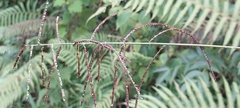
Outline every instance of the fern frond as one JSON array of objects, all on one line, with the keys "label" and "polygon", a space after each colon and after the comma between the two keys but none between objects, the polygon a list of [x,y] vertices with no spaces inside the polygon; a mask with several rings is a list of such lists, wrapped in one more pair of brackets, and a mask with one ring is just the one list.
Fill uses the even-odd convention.
[{"label": "fern frond", "polygon": [[[41,72],[40,61],[37,59],[40,59],[40,56],[36,56],[30,60],[33,62],[31,63],[32,65],[33,66],[28,68],[29,63],[26,64],[22,66],[13,73],[11,74],[5,75],[5,77],[1,78],[0,81],[1,86],[0,87],[1,88],[0,90],[1,96],[0,94],[0,99],[4,101],[0,101],[1,107],[6,107],[12,104],[13,104],[13,102],[19,99],[23,96],[23,93],[26,93],[27,82],[28,78],[28,72],[27,68],[30,70],[31,74],[30,89],[33,88],[37,85],[35,85],[38,81],[38,76]],[[2,71],[12,71],[6,68],[10,68],[11,67],[4,67],[7,69]],[[42,66],[47,70],[47,66],[45,64],[44,66]],[[48,70],[47,72],[46,70],[46,74],[48,74]],[[8,73],[10,72],[6,72],[4,73]],[[46,60],[45,62],[47,62]]]},{"label": "fern frond", "polygon": [[[180,27],[183,29],[189,29],[190,32],[191,30],[193,35],[198,30],[202,29],[203,33],[201,37],[201,42],[206,40],[208,44],[209,43],[213,44],[219,38],[224,38],[223,45],[227,45],[231,42],[231,46],[238,46],[240,41],[240,32],[239,28],[240,24],[239,14],[240,0],[236,0],[235,4],[231,4],[226,0],[222,1],[216,0],[176,0],[178,1],[170,0],[130,0],[121,8],[117,8],[112,5],[113,10],[121,12],[129,10],[133,11],[130,16],[138,17],[145,18],[149,22],[154,19],[156,19],[160,22],[174,26]],[[139,23],[142,23],[139,19],[135,26]],[[148,16],[147,15],[151,16],[151,19],[146,18]],[[145,13],[142,17],[141,14],[140,16],[141,12]],[[112,4],[106,4],[105,7]],[[231,54],[233,53],[234,49],[232,49]],[[127,22],[123,24],[128,25]],[[118,6],[122,7],[120,4]],[[210,37],[210,39],[205,37]],[[139,14],[138,16],[135,14]]]},{"label": "fern frond", "polygon": [[1,11],[0,14],[0,25],[3,26],[8,26],[13,24],[16,23],[26,20],[30,19],[39,18],[41,15],[40,11],[41,11],[40,7],[38,10],[36,7],[38,0],[35,0],[34,2],[30,0],[28,0],[25,7],[22,2],[19,2],[19,5],[18,5],[11,7],[8,8]]},{"label": "fern frond", "polygon": [[[37,35],[39,27],[39,23],[41,23],[41,19],[29,19],[31,20],[27,20],[19,22],[20,23],[13,24],[9,26],[8,27],[4,32],[3,35],[6,36],[24,36],[31,37]],[[54,20],[55,22],[55,18],[51,17],[47,17],[45,20],[45,22],[47,25],[46,24],[44,28],[43,26],[43,35],[47,30],[55,28],[53,26],[55,25]]]},{"label": "fern frond", "polygon": [[[185,84],[187,89],[187,93],[185,93],[179,89],[179,87],[177,83],[176,86],[177,93],[167,88],[162,85],[156,85],[160,87],[160,89],[156,87],[152,88],[157,92],[158,96],[145,95],[141,96],[145,99],[139,101],[138,107],[140,108],[151,107],[161,108],[172,107],[177,107],[181,108],[188,107],[227,107],[225,106],[232,108],[239,106],[239,102],[238,104],[240,94],[239,93],[239,87],[238,87],[236,82],[232,82],[232,88],[228,85],[230,85],[226,80],[223,76],[224,86],[224,91],[220,90],[220,89],[217,83],[212,79],[212,86],[208,87],[205,81],[204,81],[200,78],[201,87],[193,81],[189,79],[185,79]],[[134,104],[135,100],[131,100],[130,103],[130,107],[134,107]],[[225,99],[223,94],[224,92],[227,97],[226,99]],[[211,91],[213,87],[214,89],[215,90]],[[234,99],[233,95],[234,96],[236,97]]]}]

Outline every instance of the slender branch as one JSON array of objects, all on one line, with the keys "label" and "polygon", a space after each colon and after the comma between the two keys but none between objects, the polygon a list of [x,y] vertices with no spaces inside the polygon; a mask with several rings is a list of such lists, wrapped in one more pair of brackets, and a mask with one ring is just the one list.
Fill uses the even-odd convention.
[{"label": "slender branch", "polygon": [[47,0],[46,4],[43,15],[41,20],[41,24],[39,28],[38,39],[38,45],[42,44],[40,43],[40,39],[42,34],[42,30],[46,16],[47,11],[49,2],[47,1],[49,0]]},{"label": "slender branch", "polygon": [[57,62],[57,57],[59,54],[61,50],[61,45],[59,48],[56,55],[55,56],[55,52],[53,46],[54,45],[51,46],[53,58],[55,68],[57,72],[58,78],[60,85],[61,92],[62,94],[62,98],[64,102],[65,100],[65,95],[64,91],[62,87],[62,82],[61,75],[58,69],[56,68],[58,67]]},{"label": "slender branch", "polygon": [[[240,47],[234,46],[230,46],[218,45],[214,45],[200,44],[196,44],[180,43],[168,43],[152,42],[148,43],[150,42],[125,42],[126,45],[161,45],[176,46],[192,46],[203,47],[218,48],[224,48],[235,49],[240,50]],[[54,43],[50,44],[41,44],[40,46],[51,46],[52,44],[55,45],[73,45],[76,43]],[[99,42],[99,44],[103,44],[116,45],[114,44],[121,45],[125,43],[123,42]],[[94,44],[96,43],[87,42],[83,42],[78,44],[86,44],[84,45],[90,44]],[[27,44],[29,45],[24,45],[27,46],[38,46],[37,44]]]},{"label": "slender branch", "polygon": [[30,57],[29,58],[30,60],[28,68],[28,73],[27,86],[27,94],[26,99],[30,98],[29,97],[29,92],[30,86],[29,88],[30,81],[30,77],[31,75],[30,70],[32,62],[31,58],[32,56],[33,45],[32,47],[31,45],[30,50]]},{"label": "slender branch", "polygon": [[[20,57],[25,50],[27,46],[28,45],[24,45],[21,49],[18,55],[15,60],[13,67],[13,69],[16,65]],[[31,46],[33,46],[32,44]]]},{"label": "slender branch", "polygon": [[44,77],[44,70],[43,66],[44,62],[44,55],[43,54],[44,46],[42,46],[41,49],[41,61],[42,75],[42,86],[46,85],[45,84]]},{"label": "slender branch", "polygon": [[[200,42],[192,35],[188,32],[184,30],[170,26],[165,24],[159,23],[149,23],[147,24],[146,24],[139,26],[135,28],[127,34],[127,35],[123,40],[124,43],[123,44],[121,48],[120,53],[120,55],[122,51],[124,54],[126,49],[126,45],[125,43],[128,38],[132,34],[136,31],[142,28],[149,26],[158,26],[165,27],[170,29],[174,29],[174,30],[188,35],[195,43],[200,44]],[[208,63],[209,68],[212,74],[212,75],[216,81],[216,79],[214,73],[212,69],[211,63],[206,54],[203,47],[200,46],[200,48],[205,58],[207,63]]]},{"label": "slender branch", "polygon": [[136,90],[139,95],[140,93],[139,91],[138,88],[133,80],[133,79],[130,74],[130,73],[125,64],[125,61],[122,59],[124,59],[122,55],[115,50],[111,45],[107,44],[102,44],[100,42],[92,40],[76,40],[74,44],[75,46],[77,43],[88,42],[97,44],[101,44],[102,47],[106,48],[114,52],[117,56],[124,69],[124,71],[126,71],[129,78],[131,82],[134,86],[134,87]]},{"label": "slender branch", "polygon": [[162,34],[169,31],[175,30],[175,28],[169,28],[171,29],[167,29],[160,32],[152,38],[150,39],[149,43],[157,37]]},{"label": "slender branch", "polygon": [[80,67],[81,63],[80,63],[79,50],[79,45],[77,43],[76,48],[77,55],[78,65],[78,69],[77,76],[80,77],[81,76]]},{"label": "slender branch", "polygon": [[119,12],[115,13],[107,17],[97,26],[92,34],[92,35],[90,39],[92,40],[94,37],[96,33],[105,22],[111,18],[117,15],[118,13]]},{"label": "slender branch", "polygon": [[[140,82],[139,87],[139,91],[141,91],[141,88],[142,84],[147,72],[148,72],[148,70],[153,62],[159,54],[161,51],[165,46],[165,45],[161,47],[152,59],[149,63],[146,69],[147,70],[145,70]],[[135,108],[137,108],[138,99],[139,95],[137,93],[135,104]]]},{"label": "slender branch", "polygon": [[[91,93],[94,100],[94,104],[96,108],[96,103],[97,105],[96,100],[96,99],[94,91],[94,89],[92,81],[92,77],[91,72],[90,74],[91,68],[89,64],[88,66],[88,57],[87,50],[84,44],[83,43],[84,52],[86,63],[87,70],[88,72],[88,76],[87,81],[88,79],[90,83]],[[91,64],[91,63],[90,62],[90,64]]]}]

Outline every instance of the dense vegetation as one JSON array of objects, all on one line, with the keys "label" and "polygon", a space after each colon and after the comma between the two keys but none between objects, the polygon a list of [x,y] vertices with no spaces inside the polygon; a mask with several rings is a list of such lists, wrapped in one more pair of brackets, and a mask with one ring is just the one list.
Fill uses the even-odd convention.
[{"label": "dense vegetation", "polygon": [[[47,2],[46,0],[6,0],[0,2],[0,103],[1,107],[72,107],[79,107],[83,101],[82,107],[94,107],[95,101],[97,102],[97,108],[122,107],[134,107],[136,102],[136,97],[138,100],[138,107],[142,108],[153,107],[151,108],[180,107],[227,107],[231,108],[236,107],[240,107],[240,82],[239,78],[240,72],[240,12],[240,0],[125,0],[55,0]],[[111,17],[102,25],[94,38],[94,41],[101,42],[115,42],[120,44],[103,45],[87,44],[72,45],[77,40],[90,39],[95,28],[106,18],[117,12],[116,16]],[[148,23],[159,23],[169,25],[167,26],[147,26],[135,31],[126,41],[126,49],[123,55],[116,55],[112,50],[121,51],[122,46],[126,36],[134,29]],[[141,88],[141,96],[137,95],[136,85],[132,85],[130,77],[125,74],[125,69],[118,60],[122,58],[134,82],[139,86],[140,82],[143,81]],[[185,33],[177,31],[173,27],[186,31],[192,34],[199,42],[203,44],[205,53],[203,51],[196,42]],[[42,17],[46,9],[46,16],[41,34],[41,38],[39,38],[39,28],[42,22]],[[61,74],[62,84],[60,88],[58,73],[52,71],[55,63],[59,64],[56,70]],[[55,31],[55,20],[58,15],[60,18],[58,23],[58,30],[60,38],[57,38]],[[29,99],[26,99],[28,79],[28,72],[31,72],[30,82]],[[19,57],[18,64],[15,60],[21,49],[27,44],[25,51]],[[61,93],[62,88],[65,93],[64,102]],[[38,44],[38,38],[42,44],[47,44],[43,47]],[[89,79],[90,70],[92,75],[92,83]],[[87,60],[93,67],[85,65]],[[205,57],[206,54],[210,63],[210,69],[208,62]],[[60,48],[61,46],[61,52],[54,54]],[[91,84],[86,86],[86,90],[84,90],[86,82]],[[51,79],[51,83],[48,90],[49,79]],[[79,68],[82,75],[78,77],[79,72]],[[151,40],[152,43],[146,44],[140,44],[149,42]],[[214,76],[211,75],[211,69],[213,70]],[[61,37],[62,44],[58,41]],[[33,47],[31,51],[31,45],[37,45]],[[93,92],[96,98],[92,97]],[[105,46],[105,50],[100,48]],[[12,67],[16,63],[16,68]],[[130,87],[126,89],[126,84]],[[45,97],[47,91],[48,98]]]}]

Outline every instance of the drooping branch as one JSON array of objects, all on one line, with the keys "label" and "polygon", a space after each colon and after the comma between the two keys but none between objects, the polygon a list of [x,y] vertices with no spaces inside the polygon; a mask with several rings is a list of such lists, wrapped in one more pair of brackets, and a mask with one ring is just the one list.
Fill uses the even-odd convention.
[{"label": "drooping branch", "polygon": [[13,67],[13,69],[16,65],[20,57],[25,50],[26,49],[26,45],[24,45],[21,49],[18,55],[15,60]]},{"label": "drooping branch", "polygon": [[127,68],[125,63],[123,59],[125,59],[125,57],[123,56],[114,49],[111,45],[107,44],[103,44],[97,41],[93,40],[90,40],[84,39],[82,40],[78,40],[74,41],[74,45],[78,44],[79,43],[87,42],[94,43],[98,45],[101,44],[101,46],[109,50],[114,52],[117,56],[119,60],[123,67],[124,71],[128,72],[127,73],[127,77],[128,76],[131,82],[139,95],[140,93],[137,86],[133,80],[133,79],[130,74],[129,70]]},{"label": "drooping branch", "polygon": [[81,63],[80,63],[79,50],[79,45],[77,43],[76,48],[77,55],[78,65],[78,69],[77,76],[80,77],[81,76],[80,67]]},{"label": "drooping branch", "polygon": [[47,1],[49,0],[47,0],[46,4],[42,18],[41,23],[39,28],[38,39],[38,45],[42,44],[40,43],[40,39],[42,34],[42,31],[45,20],[48,7],[49,2]]},{"label": "drooping branch", "polygon": [[31,74],[30,70],[32,63],[32,59],[31,61],[32,54],[33,46],[30,46],[30,54],[29,58],[30,58],[28,69],[28,73],[27,86],[27,94],[26,99],[30,98],[29,97],[29,92],[30,86],[29,88]]},{"label": "drooping branch", "polygon": [[97,26],[92,34],[90,39],[92,40],[95,36],[97,32],[100,28],[102,26],[103,26],[104,23],[111,18],[117,15],[118,13],[119,12],[115,13],[107,17]]},{"label": "drooping branch", "polygon": [[89,64],[88,66],[88,57],[87,50],[84,44],[83,43],[84,53],[86,63],[87,71],[88,71],[88,75],[87,80],[89,80],[90,83],[91,93],[94,100],[94,104],[96,108],[96,103],[97,105],[96,100],[93,84],[92,81],[92,76],[90,70],[91,72],[91,68]]},{"label": "drooping branch", "polygon": [[[188,32],[184,30],[170,26],[166,24],[158,23],[149,23],[142,25],[135,28],[127,34],[127,35],[123,40],[123,44],[120,51],[120,54],[126,50],[126,43],[125,45],[127,38],[128,40],[128,37],[136,31],[142,28],[149,26],[159,26],[169,28],[169,30],[174,30],[188,35],[195,43],[200,44],[200,42],[192,35]],[[211,63],[207,56],[205,50],[204,52],[204,48],[200,46],[200,48],[206,60],[206,61],[208,64],[210,70],[214,79],[216,80],[214,73],[212,69]],[[159,35],[155,36],[153,37],[155,38]]]},{"label": "drooping branch", "polygon": [[[57,56],[59,56],[59,54],[61,50],[61,46],[59,48],[56,55],[55,55],[55,52],[53,47],[53,45],[51,46],[52,54],[53,55],[54,65],[57,72],[58,78],[60,84],[61,93],[62,93],[62,99],[63,99],[63,101],[65,101],[65,94],[63,88],[62,88],[62,79],[61,79],[61,75],[59,71],[57,68],[59,66],[57,65]],[[56,56],[57,55],[57,56]]]},{"label": "drooping branch", "polygon": [[44,47],[42,45],[41,50],[41,66],[42,70],[41,68],[42,72],[42,86],[46,85],[45,84],[44,75],[44,66],[43,68],[44,62],[44,57],[43,53]]},{"label": "drooping branch", "polygon": [[[149,63],[145,71],[144,72],[144,73],[140,81],[139,87],[139,91],[141,91],[141,87],[144,79],[150,67],[154,61],[161,51],[165,46],[164,44],[157,52]],[[135,104],[135,108],[137,108],[138,99],[139,95],[137,93]]]}]

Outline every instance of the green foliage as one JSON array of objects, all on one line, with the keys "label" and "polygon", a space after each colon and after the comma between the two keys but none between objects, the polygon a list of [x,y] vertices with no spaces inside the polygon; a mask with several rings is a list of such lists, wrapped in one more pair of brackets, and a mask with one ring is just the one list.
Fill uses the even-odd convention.
[{"label": "green foliage", "polygon": [[[38,33],[40,22],[41,24],[41,19],[29,19],[29,20],[18,22],[20,23],[13,24],[9,26],[8,27],[5,31],[3,35],[6,37],[17,36],[26,36],[31,37],[36,36],[37,32]],[[45,23],[43,31],[43,36],[49,35],[51,34],[47,34],[46,31],[49,30],[53,29],[54,25],[55,18],[51,17],[47,17]]]},{"label": "green foliage", "polygon": [[[188,30],[195,34],[198,39],[205,43],[216,44],[239,46],[240,35],[239,28],[239,0],[231,4],[227,1],[219,0],[158,0],[105,0],[101,1],[93,0],[56,0],[49,3],[48,7],[54,8],[47,11],[47,15],[45,23],[43,27],[42,43],[47,44],[57,43],[54,33],[55,17],[56,15],[60,16],[59,31],[61,38],[65,41],[70,43],[74,40],[83,39],[89,39],[93,30],[103,19],[112,14],[118,12],[117,18],[112,18],[103,25],[94,39],[100,42],[122,42],[124,36],[137,26],[151,22],[159,22]],[[57,74],[56,72],[53,74],[49,92],[49,99],[47,103],[43,103],[44,98],[46,91],[45,87],[41,86],[41,55],[39,46],[34,47],[33,53],[33,57],[29,59],[29,49],[27,49],[20,58],[17,68],[12,69],[12,65],[21,45],[28,44],[35,44],[37,40],[37,35],[41,20],[40,18],[45,5],[43,1],[25,0],[17,4],[16,2],[9,3],[8,1],[0,2],[0,39],[0,86],[0,105],[4,107],[27,107],[28,105],[32,107],[79,107],[83,92],[84,85],[88,75],[83,50],[80,43],[80,67],[82,76],[77,79],[78,63],[75,48],[71,45],[62,45],[62,50],[58,58],[58,68],[62,76],[63,86],[66,96],[66,102],[62,101]],[[200,49],[191,47],[173,47],[171,46],[162,51],[150,67],[143,81],[143,85],[140,93],[148,95],[141,95],[145,100],[139,100],[138,107],[188,107],[197,106],[202,107],[213,106],[211,107],[219,106],[240,107],[239,85],[240,81],[238,77],[240,72],[240,52],[229,49],[223,49],[220,54],[216,48],[207,48],[206,52],[211,62],[213,70],[217,76],[217,82],[214,82],[209,79],[207,64],[202,54]],[[112,52],[104,50],[105,56],[101,63],[101,79],[99,83],[97,80],[97,59],[93,61],[92,71],[94,91],[97,98],[97,107],[103,108],[111,106],[111,97],[113,84],[114,64],[117,58]],[[126,45],[127,50],[126,54],[127,60],[126,64],[129,71],[138,86],[148,64],[156,53],[160,46],[154,45]],[[156,34],[166,29],[157,27],[147,27],[137,31],[126,41],[131,42],[147,42]],[[124,80],[123,69],[119,68],[117,72],[117,78],[118,82],[116,87],[113,108],[125,102],[125,84]],[[44,47],[44,60],[45,80],[47,81],[51,67],[53,63],[52,53],[48,47]],[[181,37],[175,40],[171,40],[170,36],[178,34],[175,32],[168,32],[155,39],[154,42],[183,42]],[[86,90],[83,107],[94,107],[94,102],[91,96],[91,90],[89,85]],[[31,95],[27,101],[25,97],[28,69],[31,73],[30,91]],[[89,58],[88,61],[91,61],[96,45],[86,45]],[[130,98],[133,99],[136,93],[135,89],[130,85]],[[122,45],[112,45],[118,52]],[[26,40],[19,44],[20,39],[24,40],[24,36],[27,36]],[[154,84],[160,86],[160,89],[156,87],[150,88]],[[134,107],[134,101],[132,100],[130,106]],[[33,66],[28,68],[30,62]],[[54,44],[55,50],[58,45]],[[219,75],[224,76],[223,79]],[[228,87],[232,83],[232,87]],[[229,58],[226,57],[232,54]]]},{"label": "green foliage", "polygon": [[[111,14],[114,12],[119,12],[116,23],[117,29],[120,28],[121,33],[127,32],[127,28],[136,26],[136,25],[145,23],[156,20],[163,23],[168,24],[179,27],[183,29],[188,28],[193,34],[197,34],[199,30],[203,30],[203,36],[200,37],[201,41],[205,41],[212,44],[220,38],[224,37],[224,41],[223,41],[222,45],[227,45],[231,44],[233,46],[239,46],[240,37],[240,33],[239,29],[234,29],[239,26],[239,6],[240,3],[239,0],[236,1],[235,4],[231,4],[226,0],[222,1],[216,0],[199,0],[195,1],[191,0],[176,0],[178,1],[170,0],[130,0],[122,5],[118,1],[114,1],[104,2],[105,4],[93,15],[90,18],[104,12],[107,6],[111,6],[110,13]],[[231,54],[233,53],[234,49],[232,49]],[[124,13],[129,14],[124,16]]]},{"label": "green foliage", "polygon": [[37,8],[37,4],[38,0],[35,0],[34,2],[30,0],[27,0],[27,3],[25,5],[21,2],[17,3],[20,4],[12,7],[10,7],[1,11],[0,14],[0,25],[3,26],[9,26],[9,25],[17,23],[25,20],[37,18],[41,16],[40,10],[41,12],[42,8]]},{"label": "green foliage", "polygon": [[[184,85],[185,83],[187,89],[185,92],[179,88],[179,84],[175,83],[175,89],[173,90],[168,88],[163,85],[157,84],[157,87],[155,86],[151,87],[156,91],[155,95],[142,95],[143,99],[139,99],[138,106],[138,108],[145,108],[149,107],[154,108],[161,108],[174,107],[178,106],[179,108],[190,107],[226,107],[226,106],[230,108],[239,107],[240,104],[238,103],[240,100],[239,87],[238,87],[236,82],[232,82],[232,90],[230,86],[230,85],[223,76],[224,85],[223,90],[220,91],[220,87],[219,84],[212,79],[211,86],[207,86],[209,85],[202,79],[201,78],[196,82],[187,78],[184,79]],[[131,100],[130,103],[130,107],[134,107],[135,103],[135,100]],[[225,95],[221,95],[224,91]],[[236,94],[235,96],[231,94]]]}]

